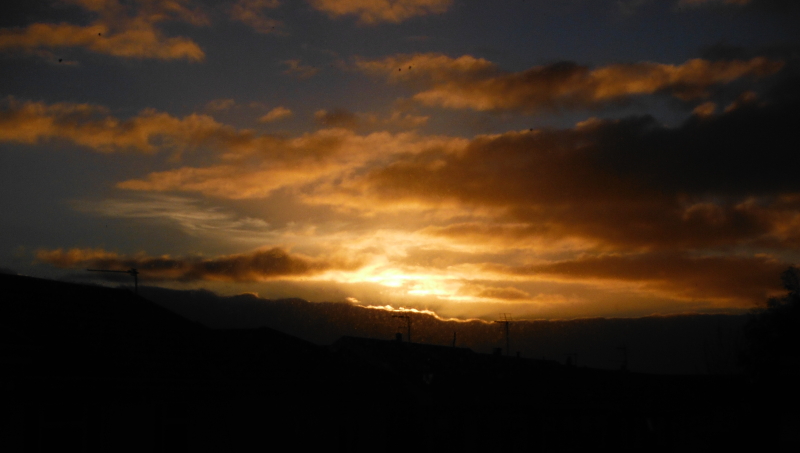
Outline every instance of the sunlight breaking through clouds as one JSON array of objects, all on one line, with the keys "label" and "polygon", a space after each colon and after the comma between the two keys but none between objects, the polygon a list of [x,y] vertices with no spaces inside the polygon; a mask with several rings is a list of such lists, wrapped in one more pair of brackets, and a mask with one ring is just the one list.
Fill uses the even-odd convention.
[{"label": "sunlight breaking through clouds", "polygon": [[23,3],[0,30],[3,97],[0,103],[0,150],[5,213],[0,224],[0,266],[33,275],[74,276],[87,266],[136,267],[159,285],[328,301],[356,298],[363,305],[433,311],[443,316],[490,318],[500,311],[523,317],[639,316],[655,313],[742,312],[780,289],[779,271],[800,259],[800,182],[785,173],[800,165],[797,148],[799,58],[795,24],[800,9],[790,2],[768,0],[455,2],[450,0],[231,0],[219,5],[191,0],[70,0],[51,4]]}]

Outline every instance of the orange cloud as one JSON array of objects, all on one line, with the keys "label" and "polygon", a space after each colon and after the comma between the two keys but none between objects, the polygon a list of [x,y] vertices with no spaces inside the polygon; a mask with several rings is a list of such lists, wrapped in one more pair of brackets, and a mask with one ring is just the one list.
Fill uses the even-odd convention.
[{"label": "orange cloud", "polygon": [[315,9],[326,13],[333,18],[349,15],[357,16],[361,23],[373,25],[382,22],[398,23],[413,17],[444,13],[452,5],[452,0],[308,0]]},{"label": "orange cloud", "polygon": [[287,118],[292,116],[293,114],[291,110],[282,106],[278,106],[269,111],[269,112],[260,118],[259,117],[259,122],[272,122]]},{"label": "orange cloud", "polygon": [[681,65],[658,64],[649,62],[611,65],[594,69],[567,62],[535,67],[521,72],[511,73],[502,72],[488,61],[465,55],[456,59],[438,54],[418,54],[409,56],[401,55],[373,61],[357,59],[356,67],[365,72],[385,75],[390,81],[408,83],[419,90],[412,98],[426,105],[458,109],[485,111],[499,110],[536,111],[550,109],[595,107],[605,103],[621,101],[634,96],[665,93],[684,100],[705,97],[709,88],[745,77],[762,77],[773,74],[783,67],[783,63],[759,57],[746,61],[711,61],[700,59],[690,60]]},{"label": "orange cloud", "polygon": [[342,108],[337,108],[330,111],[322,109],[315,112],[314,118],[317,123],[325,127],[340,127],[350,129],[360,129],[386,127],[393,127],[405,129],[412,129],[426,124],[430,117],[428,116],[416,115],[399,111],[393,111],[390,116],[384,117],[374,114],[364,114],[351,112]]},{"label": "orange cloud", "polygon": [[183,21],[199,26],[208,24],[208,20],[204,14],[187,6],[187,0],[138,1],[132,6],[113,0],[90,1],[86,0],[74,0],[70,2],[97,16],[96,20],[88,25],[34,23],[24,28],[0,29],[0,51],[19,51],[35,53],[43,49],[82,48],[91,52],[127,58],[184,59],[197,62],[204,58],[204,53],[196,43],[186,37],[165,37],[155,25],[165,21]]},{"label": "orange cloud", "polygon": [[230,149],[250,135],[247,131],[238,131],[217,122],[209,116],[194,114],[179,118],[149,109],[144,110],[137,116],[127,120],[121,120],[110,115],[106,108],[90,104],[58,103],[49,105],[41,102],[23,102],[7,97],[0,111],[0,141],[6,141],[35,144],[51,140],[65,140],[105,153],[131,150],[146,153],[153,153],[163,149],[183,150],[190,147],[225,142]]},{"label": "orange cloud", "polygon": [[287,187],[297,189],[313,184],[325,186],[338,178],[345,178],[351,173],[359,169],[377,165],[399,154],[416,153],[428,148],[453,149],[464,145],[464,140],[445,137],[422,137],[410,132],[395,134],[378,132],[363,136],[342,128],[320,130],[295,138],[256,137],[238,142],[239,154],[231,153],[227,162],[202,168],[186,167],[148,174],[147,178],[124,181],[116,185],[122,189],[153,191],[190,191],[223,198],[241,199],[265,197],[278,188]]},{"label": "orange cloud", "polygon": [[358,117],[353,113],[343,109],[334,109],[333,111],[319,110],[315,112],[314,117],[319,124],[326,127],[341,127],[350,129],[354,129],[358,123]]},{"label": "orange cloud", "polygon": [[781,288],[778,275],[788,267],[787,263],[764,257],[718,256],[703,256],[695,257],[682,253],[669,252],[626,255],[610,255],[588,256],[562,261],[515,267],[487,266],[487,269],[516,275],[533,276],[544,279],[553,278],[562,281],[593,282],[607,286],[617,284],[637,285],[639,290],[669,297],[687,300],[697,299],[712,300],[746,306],[763,302]]},{"label": "orange cloud", "polygon": [[517,288],[509,286],[507,287],[496,287],[473,283],[466,283],[458,291],[459,295],[471,296],[483,299],[496,299],[510,301],[514,301],[531,300],[530,294]]},{"label": "orange cloud", "polygon": [[286,60],[280,63],[288,67],[283,73],[287,75],[291,75],[301,79],[311,78],[319,72],[319,68],[313,66],[301,64],[301,60],[297,59],[292,59],[290,60]]},{"label": "orange cloud", "polygon": [[799,235],[782,236],[794,221],[782,197],[800,193],[800,182],[775,176],[774,169],[800,165],[798,159],[783,143],[796,143],[792,123],[798,119],[792,105],[768,107],[752,106],[706,118],[692,117],[681,127],[667,128],[646,117],[614,121],[594,120],[570,129],[515,132],[474,138],[461,152],[447,153],[434,149],[403,156],[348,183],[347,189],[359,194],[353,205],[373,197],[372,205],[420,204],[420,210],[449,204],[461,206],[466,212],[483,210],[485,217],[472,223],[457,222],[430,230],[430,234],[469,238],[500,236],[507,242],[528,237],[611,248],[650,249],[699,248],[765,243],[766,237],[792,243]]},{"label": "orange cloud", "polygon": [[163,256],[153,257],[142,254],[131,256],[124,256],[98,249],[40,250],[36,253],[37,261],[61,268],[81,268],[86,267],[113,270],[126,270],[133,267],[139,270],[143,277],[151,281],[191,281],[202,280],[246,282],[318,275],[330,270],[354,270],[360,267],[360,263],[336,258],[313,258],[297,254],[290,254],[280,248],[257,249],[248,253],[229,255],[212,258]]}]

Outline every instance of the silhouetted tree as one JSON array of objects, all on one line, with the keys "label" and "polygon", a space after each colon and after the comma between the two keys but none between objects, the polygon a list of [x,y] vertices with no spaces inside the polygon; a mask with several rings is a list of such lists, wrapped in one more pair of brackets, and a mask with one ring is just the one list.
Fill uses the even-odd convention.
[{"label": "silhouetted tree", "polygon": [[744,328],[744,334],[749,344],[749,350],[743,354],[743,364],[747,371],[759,377],[764,377],[789,374],[794,375],[800,374],[800,271],[794,267],[790,267],[781,274],[781,279],[788,292],[784,297],[768,299],[767,306],[753,310],[751,317]]}]

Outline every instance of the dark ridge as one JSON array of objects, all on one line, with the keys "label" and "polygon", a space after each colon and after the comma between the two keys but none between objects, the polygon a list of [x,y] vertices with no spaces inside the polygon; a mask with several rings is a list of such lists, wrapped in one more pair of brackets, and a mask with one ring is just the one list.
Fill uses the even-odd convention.
[{"label": "dark ridge", "polygon": [[[741,371],[738,365],[738,354],[743,342],[740,330],[747,320],[746,315],[693,314],[636,318],[593,318],[569,320],[516,321],[510,326],[511,356],[518,351],[522,357],[565,361],[567,354],[572,354],[578,365],[608,369],[619,369],[623,361],[622,347],[626,348],[629,369],[633,371],[662,374],[734,374]],[[368,337],[387,340],[393,338],[401,323],[389,311],[369,309],[345,303],[310,302],[299,299],[268,300],[248,294],[233,296],[221,296],[206,290],[192,290],[184,291],[152,287],[143,287],[139,290],[151,300],[190,319],[213,328],[252,328],[267,326],[318,344],[331,344],[343,336]],[[425,314],[413,314],[413,339],[421,343],[451,345],[455,332],[458,346],[470,348],[476,352],[489,353],[497,347],[506,347],[503,332],[498,324],[478,321],[447,321]]]},{"label": "dark ridge", "polygon": [[[21,276],[1,275],[0,361],[5,371],[0,378],[7,418],[0,442],[4,451],[220,451],[267,449],[282,443],[298,450],[375,451],[580,451],[596,447],[625,451],[670,451],[722,449],[795,450],[794,424],[797,395],[777,388],[753,390],[746,376],[666,376],[568,366],[552,361],[478,353],[468,348],[346,336],[326,348],[268,327],[213,330],[188,320],[126,290],[51,281]],[[781,408],[772,408],[771,401],[783,401]]]}]

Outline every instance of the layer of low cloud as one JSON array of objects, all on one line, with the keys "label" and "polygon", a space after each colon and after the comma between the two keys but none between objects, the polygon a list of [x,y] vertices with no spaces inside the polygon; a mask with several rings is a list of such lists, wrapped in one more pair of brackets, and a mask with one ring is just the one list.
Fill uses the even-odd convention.
[{"label": "layer of low cloud", "polygon": [[568,281],[593,282],[602,285],[625,285],[631,289],[683,300],[713,300],[746,307],[756,301],[764,301],[779,289],[776,276],[788,267],[788,263],[762,256],[693,256],[677,252],[660,252],[662,253],[618,254],[579,257],[574,259],[514,267],[489,266],[489,270],[495,270],[505,273]]},{"label": "layer of low cloud", "polygon": [[413,55],[398,55],[378,60],[356,60],[356,67],[365,72],[385,76],[390,82],[407,84],[416,90],[413,99],[425,105],[457,109],[470,109],[480,111],[497,111],[508,110],[528,112],[581,108],[594,108],[644,95],[663,94],[683,100],[699,99],[708,95],[711,88],[747,77],[759,78],[774,74],[783,67],[783,62],[758,57],[747,60],[715,61],[695,59],[676,65],[647,62],[610,65],[593,69],[570,62],[561,62],[532,68],[519,72],[504,72],[487,60],[466,55],[454,58],[439,54],[417,54]]},{"label": "layer of low cloud", "polygon": [[134,267],[150,281],[199,281],[197,280],[249,282],[312,276],[331,270],[353,270],[359,267],[359,262],[333,258],[314,258],[297,254],[291,254],[283,249],[275,247],[255,250],[247,253],[229,255],[210,258],[196,257],[173,257],[167,256],[155,257],[142,254],[125,256],[99,249],[39,250],[36,254],[37,261],[66,269],[91,268],[124,271]]},{"label": "layer of low cloud", "polygon": [[158,28],[158,24],[167,21],[179,21],[202,27],[210,22],[200,10],[190,7],[188,1],[177,0],[137,1],[130,4],[114,0],[69,0],[65,2],[81,8],[94,19],[89,25],[80,25],[65,23],[34,23],[22,28],[7,28],[0,30],[0,52],[15,51],[36,54],[51,52],[59,49],[78,48],[91,52],[125,58],[149,58],[165,60],[184,59],[192,61],[204,60],[205,55],[202,49],[191,39],[184,37],[168,37]]},{"label": "layer of low cloud", "polygon": [[345,16],[356,16],[360,23],[372,25],[384,22],[399,23],[414,17],[445,13],[452,4],[454,0],[308,0],[312,7],[334,18]]}]

